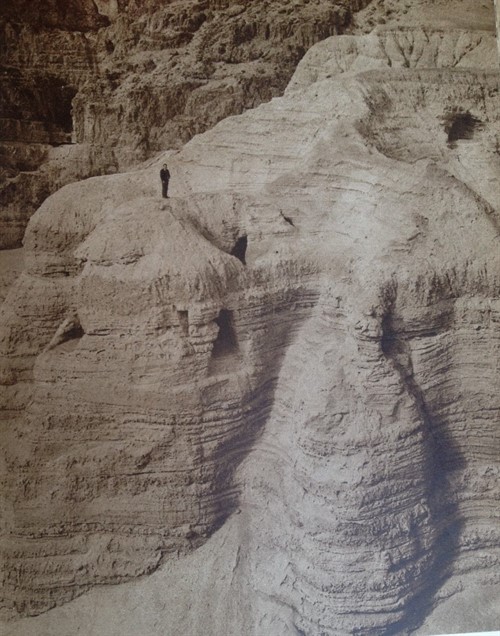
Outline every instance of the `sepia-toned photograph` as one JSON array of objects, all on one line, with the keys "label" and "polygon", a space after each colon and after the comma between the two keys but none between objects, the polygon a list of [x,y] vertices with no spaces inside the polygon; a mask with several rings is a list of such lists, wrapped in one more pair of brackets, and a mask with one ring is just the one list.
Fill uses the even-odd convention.
[{"label": "sepia-toned photograph", "polygon": [[500,0],[0,0],[0,636],[500,636]]}]

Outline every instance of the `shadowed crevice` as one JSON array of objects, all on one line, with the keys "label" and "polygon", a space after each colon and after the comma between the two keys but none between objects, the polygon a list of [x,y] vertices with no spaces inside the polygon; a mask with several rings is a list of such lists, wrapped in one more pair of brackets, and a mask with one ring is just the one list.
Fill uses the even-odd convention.
[{"label": "shadowed crevice", "polygon": [[433,414],[414,375],[410,347],[404,333],[397,332],[394,327],[391,307],[382,320],[381,350],[397,371],[404,386],[413,399],[419,413],[425,435],[427,465],[423,466],[423,474],[427,476],[426,499],[433,522],[434,537],[431,553],[431,559],[427,571],[423,574],[421,584],[416,586],[417,592],[405,608],[404,617],[388,629],[387,636],[395,636],[408,629],[418,629],[432,610],[437,592],[451,575],[453,566],[459,549],[460,533],[464,523],[459,514],[455,493],[450,490],[448,475],[450,471],[465,467],[465,460],[454,441],[448,425]]}]

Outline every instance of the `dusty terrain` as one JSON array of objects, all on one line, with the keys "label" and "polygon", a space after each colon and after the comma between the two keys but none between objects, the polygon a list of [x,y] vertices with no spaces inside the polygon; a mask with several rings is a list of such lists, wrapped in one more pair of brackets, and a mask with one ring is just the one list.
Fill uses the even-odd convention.
[{"label": "dusty terrain", "polygon": [[[6,452],[2,486],[5,632],[10,636],[231,634],[253,635],[431,634],[451,622],[452,630],[494,629],[498,624],[500,529],[498,364],[500,349],[499,71],[491,3],[427,3],[410,3],[390,17],[404,3],[375,3],[359,14],[355,30],[368,33],[329,38],[313,46],[302,59],[282,97],[224,121],[184,145],[133,171],[69,184],[47,199],[31,219],[25,237],[25,270],[11,287],[1,311],[2,440]],[[167,159],[172,176],[170,200],[159,199],[158,170]]]}]

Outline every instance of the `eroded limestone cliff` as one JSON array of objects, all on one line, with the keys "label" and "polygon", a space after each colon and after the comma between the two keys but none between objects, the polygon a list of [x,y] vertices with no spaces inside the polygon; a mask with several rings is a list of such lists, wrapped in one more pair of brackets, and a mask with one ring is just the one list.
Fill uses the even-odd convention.
[{"label": "eroded limestone cliff", "polygon": [[[159,199],[158,171],[164,157],[142,169],[68,185],[46,200],[30,221],[25,240],[27,266],[2,306],[2,436],[6,452],[3,488],[4,614],[36,615],[99,584],[129,581],[164,564],[157,576],[113,590],[102,589],[44,616],[10,623],[8,635],[68,634],[85,623],[88,634],[209,634],[284,635],[401,634],[414,632],[437,603],[468,585],[497,585],[500,550],[498,364],[500,348],[499,72],[493,31],[423,25],[381,27],[369,35],[332,37],[312,48],[303,58],[283,97],[220,123],[167,157],[172,177],[170,200]],[[488,615],[474,628],[493,628]],[[136,594],[147,609],[136,610]]]}]

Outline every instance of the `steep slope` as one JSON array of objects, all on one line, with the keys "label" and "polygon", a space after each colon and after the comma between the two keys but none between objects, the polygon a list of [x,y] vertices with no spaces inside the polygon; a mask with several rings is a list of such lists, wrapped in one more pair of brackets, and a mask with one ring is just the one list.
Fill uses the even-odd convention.
[{"label": "steep slope", "polygon": [[[471,572],[477,585],[498,583],[499,533],[498,517],[500,276],[498,188],[498,71],[493,33],[408,27],[330,39],[314,47],[302,60],[284,96],[238,117],[228,118],[169,157],[173,199],[158,199],[158,162],[142,170],[67,186],[48,199],[31,220],[26,237],[26,269],[3,305],[2,332],[5,463],[4,496],[5,613],[37,614],[98,584],[123,582],[167,563],[155,580],[178,584],[173,591],[162,590],[167,608],[180,604],[165,626],[154,614],[140,625],[150,633],[311,635],[408,633],[416,628],[437,601],[440,588],[452,593]],[[8,634],[73,632],[89,602],[83,599],[63,609],[11,625]],[[123,634],[137,626],[120,624],[115,607],[128,591],[107,591],[92,629]],[[141,582],[133,590],[152,591]]]}]

